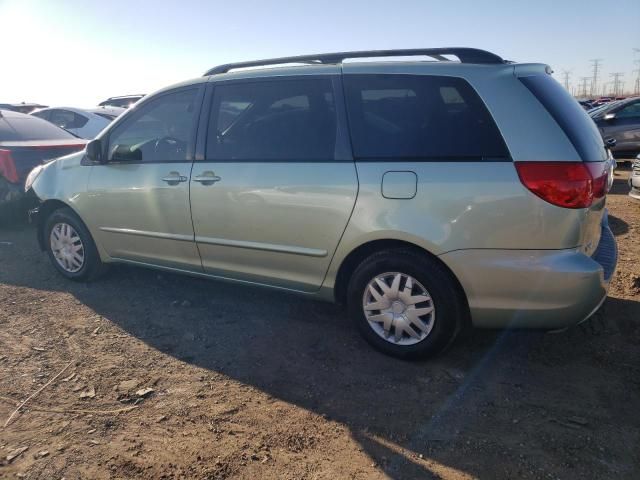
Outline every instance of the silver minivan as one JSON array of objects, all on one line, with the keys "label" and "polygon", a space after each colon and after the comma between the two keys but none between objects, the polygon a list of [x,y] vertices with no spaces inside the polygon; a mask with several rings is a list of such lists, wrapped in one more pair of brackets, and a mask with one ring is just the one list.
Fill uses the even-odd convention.
[{"label": "silver minivan", "polygon": [[617,258],[615,241],[606,221],[605,196],[612,180],[611,161],[596,127],[580,106],[551,76],[549,67],[538,64],[514,64],[488,52],[464,47],[323,54],[225,65],[211,69],[203,77],[172,86],[144,98],[115,121],[82,151],[39,167],[30,174],[24,187],[40,201],[37,213],[38,239],[57,270],[68,279],[86,281],[97,276],[106,264],[116,262],[282,289],[342,303],[368,342],[388,354],[406,358],[433,355],[449,345],[463,326],[559,329],[587,319],[605,299]]}]

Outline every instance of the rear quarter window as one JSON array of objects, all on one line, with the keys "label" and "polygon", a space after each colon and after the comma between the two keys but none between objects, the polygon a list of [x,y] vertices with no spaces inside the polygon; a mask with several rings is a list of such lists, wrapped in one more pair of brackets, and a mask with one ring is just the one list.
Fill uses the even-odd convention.
[{"label": "rear quarter window", "polygon": [[386,159],[390,160],[417,159],[438,161],[467,160],[509,160],[510,156],[500,133],[488,110],[474,89],[463,79],[454,77],[409,75],[345,75],[344,80],[350,129],[355,159]]},{"label": "rear quarter window", "polygon": [[595,123],[568,91],[548,75],[534,75],[536,76],[520,77],[520,81],[524,84],[545,108],[564,132],[571,142],[583,161],[605,161],[607,157],[602,138]]}]

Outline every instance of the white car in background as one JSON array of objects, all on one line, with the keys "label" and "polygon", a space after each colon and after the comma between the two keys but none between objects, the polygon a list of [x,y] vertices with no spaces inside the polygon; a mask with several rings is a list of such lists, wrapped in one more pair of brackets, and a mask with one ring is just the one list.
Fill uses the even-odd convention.
[{"label": "white car in background", "polygon": [[631,190],[628,195],[640,201],[640,153],[634,161],[632,165],[632,171],[631,175],[629,179],[629,183]]},{"label": "white car in background", "polygon": [[48,121],[60,127],[81,138],[88,139],[92,139],[116,118],[121,114],[125,112],[127,108],[113,107],[97,107],[88,109],[84,109],[65,107],[50,107],[37,110],[30,114]]}]

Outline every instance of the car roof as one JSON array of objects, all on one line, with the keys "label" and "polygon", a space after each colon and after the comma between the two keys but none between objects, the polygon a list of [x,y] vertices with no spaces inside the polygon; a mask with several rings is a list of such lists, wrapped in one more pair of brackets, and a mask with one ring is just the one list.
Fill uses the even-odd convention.
[{"label": "car roof", "polygon": [[109,97],[106,101],[122,99],[135,98],[143,97],[146,95],[144,94],[131,94],[129,95],[115,96]]}]

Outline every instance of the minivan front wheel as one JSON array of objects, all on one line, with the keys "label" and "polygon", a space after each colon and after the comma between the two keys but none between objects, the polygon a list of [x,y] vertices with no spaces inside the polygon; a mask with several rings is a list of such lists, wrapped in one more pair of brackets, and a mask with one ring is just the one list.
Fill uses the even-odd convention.
[{"label": "minivan front wheel", "polygon": [[66,278],[77,281],[86,281],[97,277],[105,268],[101,261],[94,242],[87,228],[71,209],[64,208],[55,211],[47,218],[44,231],[44,237],[47,253],[54,267]]},{"label": "minivan front wheel", "polygon": [[440,264],[426,255],[410,249],[381,251],[365,259],[354,272],[349,283],[347,295],[349,314],[366,340],[377,349],[387,354],[402,358],[417,358],[435,355],[452,342],[461,325],[461,299],[450,273]]}]

